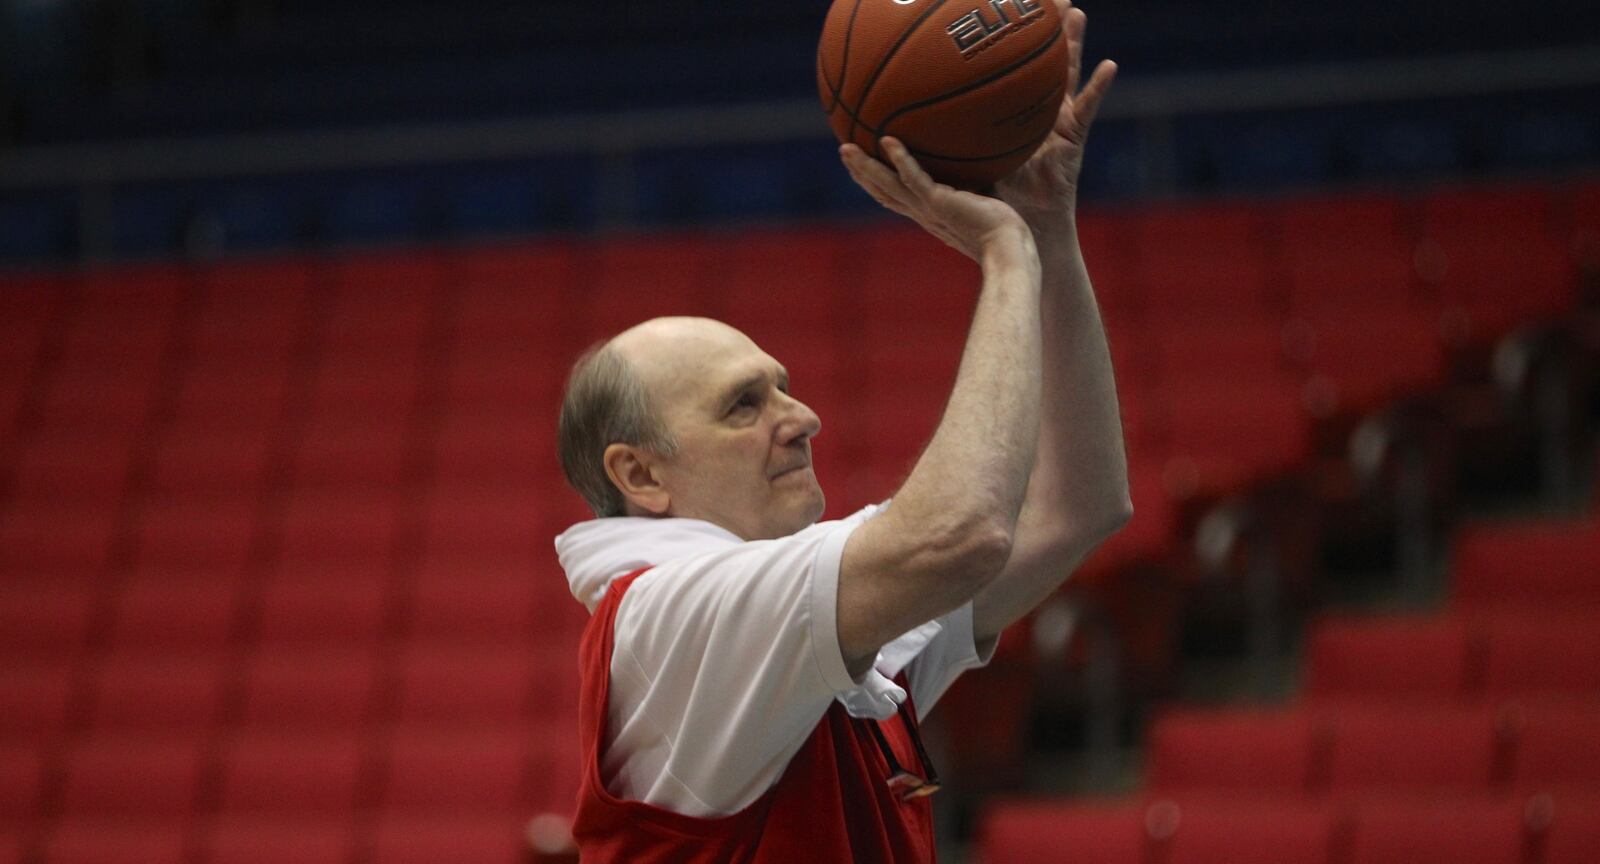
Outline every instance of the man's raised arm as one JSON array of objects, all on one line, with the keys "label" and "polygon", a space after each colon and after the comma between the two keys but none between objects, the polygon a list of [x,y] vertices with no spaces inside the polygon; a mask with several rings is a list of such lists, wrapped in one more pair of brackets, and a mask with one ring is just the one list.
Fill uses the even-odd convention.
[{"label": "man's raised arm", "polygon": [[837,629],[841,652],[852,677],[865,673],[882,645],[917,626],[965,604],[999,572],[1010,557],[1040,429],[1040,264],[1031,230],[1013,208],[1001,201],[932,182],[900,143],[886,137],[883,147],[896,170],[875,161],[850,144],[841,149],[852,177],[884,205],[911,218],[982,265],[983,280],[967,342],[943,417],[931,440],[887,510],[851,533],[842,553],[837,594]]},{"label": "man's raised arm", "polygon": [[974,598],[974,634],[980,642],[995,636],[1051,594],[1095,548],[1131,518],[1126,456],[1109,349],[1079,242],[1076,225],[1077,183],[1089,128],[1117,69],[1109,60],[1101,63],[1082,92],[1078,92],[1086,17],[1067,0],[1058,0],[1069,45],[1068,95],[1048,142],[1018,172],[999,184],[998,194],[1026,218],[1039,246],[1043,275],[1041,322],[1043,348],[1041,425],[1038,449],[1011,556],[1003,572]]}]

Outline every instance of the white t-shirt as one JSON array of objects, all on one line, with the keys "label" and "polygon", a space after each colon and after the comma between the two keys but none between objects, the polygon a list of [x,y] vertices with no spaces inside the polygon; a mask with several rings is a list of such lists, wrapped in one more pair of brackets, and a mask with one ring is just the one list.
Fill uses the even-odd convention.
[{"label": "white t-shirt", "polygon": [[617,613],[608,705],[609,736],[599,769],[610,793],[694,817],[724,816],[744,809],[774,784],[835,699],[854,716],[886,719],[907,694],[890,680],[904,670],[920,719],[963,671],[986,664],[994,645],[975,646],[971,603],[885,644],[861,682],[849,677],[838,641],[836,619],[839,560],[853,530],[888,505],[873,505],[841,520],[818,523],[783,539],[747,542],[711,523],[693,519],[607,518],[580,523],[556,538],[556,548],[575,597],[593,611],[613,579],[650,566],[630,587]]}]

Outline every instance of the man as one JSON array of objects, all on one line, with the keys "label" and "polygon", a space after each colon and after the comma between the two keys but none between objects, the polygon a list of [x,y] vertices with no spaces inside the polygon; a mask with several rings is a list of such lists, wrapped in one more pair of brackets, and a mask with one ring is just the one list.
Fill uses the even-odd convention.
[{"label": "man", "polygon": [[555,543],[575,596],[595,613],[583,642],[581,716],[585,769],[575,830],[585,861],[932,861],[930,792],[937,784],[917,736],[917,723],[960,672],[985,663],[1002,629],[1028,612],[1131,515],[1117,404],[1106,341],[1075,236],[1076,184],[1087,132],[1116,68],[1104,62],[1078,94],[1084,15],[1059,0],[1071,50],[1070,89],[1054,133],[1034,158],[987,197],[932,182],[897,140],[882,141],[892,168],[847,144],[840,153],[853,178],[886,207],[908,217],[981,264],[982,284],[961,363],[943,418],[913,470],[891,500],[838,521],[817,523],[825,502],[810,465],[810,440],[820,429],[819,417],[789,394],[785,369],[735,329],[704,319],[657,319],[628,330],[578,361],[568,386],[560,434],[563,469],[599,517],[564,532]]}]

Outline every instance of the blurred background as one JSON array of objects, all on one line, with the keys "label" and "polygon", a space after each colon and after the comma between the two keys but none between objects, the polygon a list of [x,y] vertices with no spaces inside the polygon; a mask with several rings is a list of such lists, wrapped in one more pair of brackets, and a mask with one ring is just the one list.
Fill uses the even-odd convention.
[{"label": "blurred background", "polygon": [[[560,387],[571,360],[588,344],[656,314],[709,314],[741,327],[793,372],[795,392],[824,418],[815,456],[833,518],[892,494],[940,415],[969,317],[975,269],[858,192],[841,168],[814,90],[813,57],[826,3],[504,3],[485,0],[0,0],[0,862],[498,862],[571,860],[564,833],[576,790],[576,642],[587,615],[568,595],[549,541],[587,513],[561,480],[553,442]],[[1594,519],[1600,246],[1600,15],[1590,3],[1303,2],[1208,8],[1162,0],[1088,0],[1088,63],[1113,56],[1123,69],[1091,140],[1080,229],[1116,360],[1134,486],[1135,520],[946,698],[927,730],[946,788],[935,801],[945,861],[1590,863],[1600,857],[1600,523]]]}]

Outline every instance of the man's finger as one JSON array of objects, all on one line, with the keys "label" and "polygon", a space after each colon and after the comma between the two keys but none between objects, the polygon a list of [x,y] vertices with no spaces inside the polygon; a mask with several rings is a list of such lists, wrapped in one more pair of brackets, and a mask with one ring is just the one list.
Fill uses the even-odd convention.
[{"label": "man's finger", "polygon": [[892,137],[884,137],[881,143],[882,148],[889,156],[892,163],[898,171],[900,179],[907,189],[920,198],[926,198],[935,191],[936,184],[919,165],[902,142]]},{"label": "man's finger", "polygon": [[1074,103],[1074,130],[1080,142],[1086,137],[1089,129],[1093,122],[1105,95],[1114,80],[1118,67],[1114,61],[1108,59],[1100,61],[1091,76],[1090,80]]},{"label": "man's finger", "polygon": [[878,160],[872,158],[856,145],[848,144],[841,147],[841,154],[852,177],[880,202],[886,198],[908,208],[913,196],[905,187],[895,172]]},{"label": "man's finger", "polygon": [[1068,62],[1067,93],[1070,100],[1077,93],[1081,75],[1082,55],[1086,25],[1086,14],[1081,9],[1069,8],[1066,12],[1063,26],[1068,43]]}]

